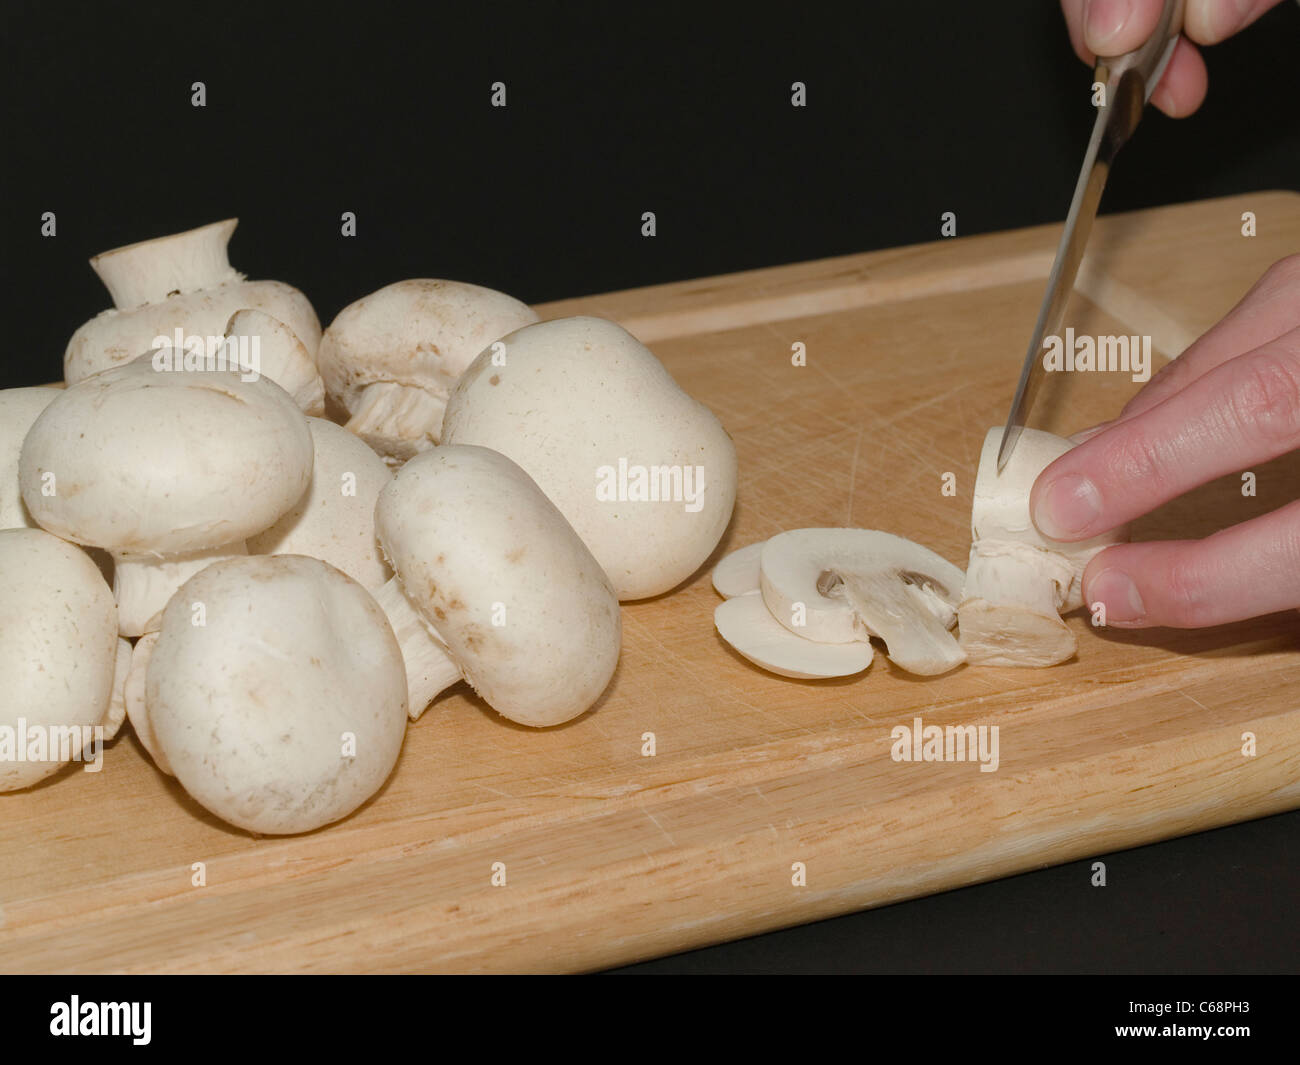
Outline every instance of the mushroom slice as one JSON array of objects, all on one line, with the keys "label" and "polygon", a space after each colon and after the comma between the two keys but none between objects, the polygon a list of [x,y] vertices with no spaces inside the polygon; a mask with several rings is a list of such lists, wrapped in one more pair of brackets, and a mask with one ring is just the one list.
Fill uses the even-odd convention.
[{"label": "mushroom slice", "polygon": [[760,561],[764,540],[729,553],[719,562],[712,572],[713,588],[726,599],[747,595],[760,590]]},{"label": "mushroom slice", "polygon": [[753,591],[727,599],[716,608],[714,618],[718,633],[732,648],[755,665],[778,675],[799,679],[822,679],[854,675],[868,668],[872,661],[874,652],[869,641],[840,644],[819,643],[796,635],[781,625],[769,612],[759,592]]},{"label": "mushroom slice", "polygon": [[1056,542],[1039,534],[1031,519],[1029,501],[1033,484],[1044,468],[1073,447],[1070,441],[1039,430],[1022,429],[1020,438],[1001,474],[996,467],[1002,428],[989,429],[982,449],[972,508],[972,546],[959,613],[960,642],[970,662],[987,665],[1043,667],[1069,660],[1077,650],[1076,639],[1058,616],[1083,605],[1082,576],[1089,560],[1105,546],[1128,539],[1127,526],[1079,543]]},{"label": "mushroom slice", "polygon": [[951,670],[966,659],[955,638],[949,633],[964,580],[962,571],[927,548],[888,533],[858,529],[802,529],[780,534],[765,543],[761,556],[762,597],[776,620],[795,634],[818,642],[844,644],[878,637],[885,642],[889,658],[906,671],[934,676]]}]

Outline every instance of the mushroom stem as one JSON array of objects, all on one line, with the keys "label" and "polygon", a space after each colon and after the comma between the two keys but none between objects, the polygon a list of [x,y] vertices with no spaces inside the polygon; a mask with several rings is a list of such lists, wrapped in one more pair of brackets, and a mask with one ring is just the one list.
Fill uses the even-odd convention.
[{"label": "mushroom stem", "polygon": [[889,659],[900,667],[914,674],[930,676],[948,672],[964,662],[966,657],[944,621],[935,611],[932,594],[904,581],[898,573],[882,572],[862,575],[847,573],[838,574],[842,582],[838,589],[852,607],[865,628],[885,642]]},{"label": "mushroom stem", "polygon": [[154,620],[177,589],[192,576],[214,562],[248,554],[245,543],[239,541],[213,548],[163,556],[114,554],[113,586],[118,605],[119,632],[122,636],[137,637],[155,627]]},{"label": "mushroom stem", "polygon": [[243,279],[228,263],[227,244],[238,223],[238,219],[228,219],[181,233],[119,247],[92,257],[90,264],[105,286],[118,310],[131,310],[147,304],[161,302],[174,293],[188,293]]},{"label": "mushroom stem", "polygon": [[1077,652],[1076,639],[1057,613],[1065,601],[1073,574],[1070,562],[1057,554],[1017,542],[984,540],[973,545],[967,571],[965,597],[959,609],[960,642],[970,662],[983,665],[1043,667],[1065,662]]},{"label": "mushroom stem", "polygon": [[463,678],[462,670],[452,659],[443,643],[412,606],[403,591],[398,577],[394,577],[372,594],[386,615],[401,649],[406,668],[408,691],[408,712],[412,720],[417,720],[437,695]]},{"label": "mushroom stem", "polygon": [[438,396],[423,388],[392,382],[376,382],[367,385],[361,390],[346,428],[360,437],[381,454],[389,457],[396,465],[436,445],[440,436],[447,396]]}]

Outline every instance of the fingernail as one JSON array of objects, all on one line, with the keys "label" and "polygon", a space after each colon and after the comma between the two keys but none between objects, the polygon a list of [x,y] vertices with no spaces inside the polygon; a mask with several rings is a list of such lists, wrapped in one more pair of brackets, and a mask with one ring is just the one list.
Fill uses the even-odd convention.
[{"label": "fingernail", "polygon": [[1104,603],[1106,610],[1106,623],[1124,623],[1139,621],[1145,617],[1145,606],[1136,585],[1127,573],[1118,569],[1110,568],[1102,571],[1089,583],[1088,598],[1090,604]]},{"label": "fingernail", "polygon": [[1085,42],[1094,53],[1105,54],[1106,46],[1117,38],[1127,23],[1132,13],[1133,4],[1131,0],[1088,0],[1084,16]]},{"label": "fingernail", "polygon": [[1054,479],[1040,495],[1033,514],[1033,522],[1041,533],[1051,539],[1067,541],[1081,538],[1101,514],[1100,494],[1091,480],[1079,474],[1065,474]]}]

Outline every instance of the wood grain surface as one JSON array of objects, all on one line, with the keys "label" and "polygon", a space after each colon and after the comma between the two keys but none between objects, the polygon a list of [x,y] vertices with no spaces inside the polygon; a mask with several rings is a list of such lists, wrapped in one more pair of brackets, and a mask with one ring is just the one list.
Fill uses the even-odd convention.
[{"label": "wood grain surface", "polygon": [[[713,632],[714,595],[705,569],[673,594],[625,607],[624,653],[614,682],[593,713],[543,733],[508,724],[460,685],[410,727],[399,765],[382,792],[346,821],[303,837],[253,838],[214,819],[153,768],[129,729],[108,748],[101,774],[70,768],[30,791],[0,796],[0,970],[30,972],[589,971],[1300,807],[1300,616],[1292,611],[1210,631],[1098,632],[1077,615],[1078,659],[1045,671],[964,667],[942,678],[911,678],[879,655],[868,673],[845,681],[795,682],[761,672],[730,651]],[[885,529],[919,541],[964,566],[975,464],[984,430],[1003,421],[1060,228],[1047,226],[546,304],[542,317],[590,313],[615,318],[651,345],[685,389],[712,406],[735,439],[740,459],[740,502],[719,554],[795,526],[852,525]],[[1081,334],[1148,334],[1174,355],[1237,301],[1270,263],[1300,248],[1300,195],[1256,194],[1101,218],[1067,321]],[[1295,456],[1257,467],[1258,496],[1243,498],[1236,475],[1211,484],[1141,520],[1139,538],[1195,537],[1281,505],[1300,489],[1300,465]],[[1122,374],[1058,374],[1048,381],[1030,424],[1067,433],[1112,416],[1139,385]],[[999,769],[985,774],[974,762],[895,762],[890,755],[892,727],[923,723],[999,727]],[[1241,236],[1241,213],[1256,212],[1258,237]],[[806,345],[807,366],[791,365],[793,344]],[[956,496],[940,492],[945,472],[956,475]],[[1257,754],[1242,755],[1244,732],[1255,734]],[[200,862],[207,886],[192,886]]]}]

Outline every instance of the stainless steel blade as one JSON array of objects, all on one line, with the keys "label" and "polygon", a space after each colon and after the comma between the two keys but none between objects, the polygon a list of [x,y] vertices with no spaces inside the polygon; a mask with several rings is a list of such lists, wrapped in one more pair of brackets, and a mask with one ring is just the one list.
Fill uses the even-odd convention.
[{"label": "stainless steel blade", "polygon": [[1115,59],[1099,59],[1095,75],[1106,87],[1106,99],[1095,121],[1052,268],[1000,444],[997,467],[1001,472],[1014,448],[1045,373],[1041,358],[1044,339],[1058,332],[1109,173],[1117,153],[1132,134],[1142,116],[1143,109],[1172,54],[1182,25],[1183,0],[1167,0],[1155,33],[1141,48]]}]

